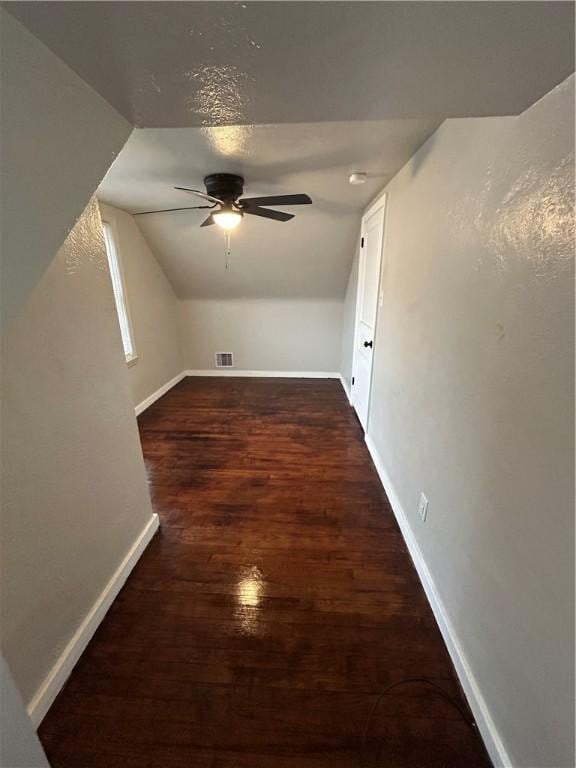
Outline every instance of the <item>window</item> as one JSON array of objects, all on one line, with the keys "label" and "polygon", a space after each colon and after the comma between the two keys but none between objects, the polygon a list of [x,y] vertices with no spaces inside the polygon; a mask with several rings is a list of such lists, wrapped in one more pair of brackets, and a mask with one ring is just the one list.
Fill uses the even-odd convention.
[{"label": "window", "polygon": [[118,253],[112,229],[109,223],[103,222],[104,235],[107,254],[120,329],[127,364],[131,365],[135,363],[137,359],[134,343],[128,308],[125,288],[122,276]]}]

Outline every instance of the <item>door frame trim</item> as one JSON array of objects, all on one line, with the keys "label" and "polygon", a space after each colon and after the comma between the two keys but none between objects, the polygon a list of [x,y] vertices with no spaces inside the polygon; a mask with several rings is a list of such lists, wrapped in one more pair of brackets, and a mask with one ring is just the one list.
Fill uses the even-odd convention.
[{"label": "door frame trim", "polygon": [[[372,358],[373,362],[377,346],[377,330],[382,280],[382,270],[384,262],[384,254],[386,223],[387,193],[382,192],[367,206],[362,215],[360,234],[358,244],[359,257],[358,262],[358,275],[354,321],[353,351],[352,362],[352,380],[356,380],[357,352],[359,330],[360,304],[362,297],[364,268],[365,264],[365,252],[361,245],[363,236],[365,237],[367,220],[383,208],[383,226],[381,250],[379,255],[380,259],[378,273],[377,301],[374,325],[374,344]],[[370,384],[368,396],[368,407],[366,419],[365,433],[368,433],[374,364],[372,363],[370,374]],[[352,383],[350,401],[357,413],[356,402],[356,391]]]}]

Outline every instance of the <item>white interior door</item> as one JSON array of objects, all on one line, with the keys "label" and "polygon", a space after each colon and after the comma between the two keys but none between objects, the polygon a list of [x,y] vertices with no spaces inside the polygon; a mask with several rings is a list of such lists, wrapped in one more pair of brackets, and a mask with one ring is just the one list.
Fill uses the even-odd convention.
[{"label": "white interior door", "polygon": [[375,338],[376,322],[379,297],[379,287],[384,228],[385,198],[381,198],[365,215],[362,220],[361,242],[356,315],[355,342],[353,363],[352,402],[365,431],[367,427]]}]

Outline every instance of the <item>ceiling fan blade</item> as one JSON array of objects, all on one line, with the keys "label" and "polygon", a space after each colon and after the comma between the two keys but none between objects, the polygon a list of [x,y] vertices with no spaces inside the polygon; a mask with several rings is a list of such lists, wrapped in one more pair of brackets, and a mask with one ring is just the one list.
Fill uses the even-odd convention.
[{"label": "ceiling fan blade", "polygon": [[240,205],[247,206],[287,205],[294,205],[311,204],[312,202],[311,198],[306,194],[291,194],[289,195],[267,196],[251,198],[244,198],[238,201]]},{"label": "ceiling fan blade", "polygon": [[210,209],[216,206],[194,206],[190,207],[185,207],[179,208],[165,209],[137,212],[131,215],[135,216],[152,214],[156,213],[160,213],[178,211],[187,210]]},{"label": "ceiling fan blade", "polygon": [[247,207],[243,209],[245,214],[254,215],[283,222],[289,221],[294,218],[294,214],[284,213],[286,212],[272,210],[255,206],[256,207]]},{"label": "ceiling fan blade", "polygon": [[179,187],[175,187],[173,188],[179,191],[183,191],[190,194],[193,194],[210,201],[223,204],[223,201],[204,192],[187,188]]},{"label": "ceiling fan blade", "polygon": [[210,214],[202,223],[199,227],[206,227],[214,224],[215,222],[213,216],[213,214]]}]

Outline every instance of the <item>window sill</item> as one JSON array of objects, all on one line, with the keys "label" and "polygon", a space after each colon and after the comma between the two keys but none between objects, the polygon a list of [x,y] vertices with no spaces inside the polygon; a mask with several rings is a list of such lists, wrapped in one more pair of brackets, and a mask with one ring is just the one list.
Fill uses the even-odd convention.
[{"label": "window sill", "polygon": [[132,355],[134,356],[127,356],[126,359],[126,363],[128,367],[131,367],[135,365],[138,361],[138,356],[136,355]]}]

